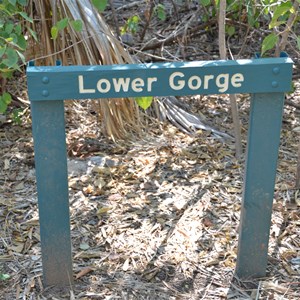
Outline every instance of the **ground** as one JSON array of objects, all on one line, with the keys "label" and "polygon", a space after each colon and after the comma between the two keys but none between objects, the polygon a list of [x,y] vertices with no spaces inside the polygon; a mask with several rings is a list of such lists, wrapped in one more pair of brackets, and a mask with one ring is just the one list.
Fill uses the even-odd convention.
[{"label": "ground", "polygon": [[[194,136],[188,136],[169,124],[149,126],[149,131],[134,141],[113,143],[101,134],[91,102],[85,102],[75,106],[66,104],[67,139],[69,162],[70,207],[74,272],[74,285],[64,288],[42,287],[42,276],[39,225],[30,114],[25,110],[21,126],[9,118],[0,125],[0,239],[0,275],[10,275],[7,279],[0,281],[0,299],[212,299],[298,299],[300,295],[300,237],[299,190],[295,188],[295,178],[299,137],[299,110],[290,105],[285,105],[271,227],[267,274],[264,278],[241,281],[234,276],[244,172],[244,153],[241,159],[236,159],[234,143],[229,140],[223,140],[206,131],[199,130]],[[212,96],[184,98],[193,112],[202,116],[217,129],[232,134],[232,124],[228,98],[225,94]],[[245,150],[249,113],[249,95],[238,95],[238,101],[242,128],[243,146]],[[19,81],[11,84],[20,98],[27,100],[25,77],[20,75]],[[297,79],[295,79],[295,93],[288,95],[288,100],[299,105],[300,99]]]}]

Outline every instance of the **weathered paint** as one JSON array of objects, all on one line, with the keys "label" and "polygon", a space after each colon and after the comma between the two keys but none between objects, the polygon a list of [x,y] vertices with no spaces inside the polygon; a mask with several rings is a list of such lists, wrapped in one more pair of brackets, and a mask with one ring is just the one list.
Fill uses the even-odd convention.
[{"label": "weathered paint", "polygon": [[[208,94],[233,93],[250,93],[283,92],[290,90],[292,63],[291,59],[287,57],[271,58],[248,60],[225,61],[180,62],[148,64],[102,66],[68,66],[40,67],[28,66],[27,71],[29,96],[31,101],[77,99],[107,98],[153,96]],[[127,91],[123,89],[119,91],[115,89],[115,83],[125,79],[129,86]],[[228,87],[223,89],[224,80],[228,80]],[[242,75],[244,81],[239,80],[238,74]],[[181,82],[184,82],[184,87],[180,88]],[[196,87],[200,83],[198,77],[201,81],[200,88]],[[100,93],[97,85],[102,91]]]},{"label": "weathered paint", "polygon": [[[37,67],[30,64],[27,69],[29,98],[31,102],[33,135],[34,139],[40,222],[43,268],[45,285],[67,285],[72,282],[72,266],[70,232],[66,149],[63,100],[67,99],[106,98],[110,97],[149,96],[224,93],[252,93],[250,120],[249,124],[246,166],[236,273],[240,278],[264,276],[266,270],[268,245],[276,169],[279,143],[284,92],[290,91],[292,74],[292,61],[286,57],[250,60],[155,64],[103,66]],[[117,80],[129,80],[131,85],[116,92],[116,87],[107,89]],[[178,89],[179,80],[185,80],[184,86]],[[228,79],[227,85],[223,82]]]},{"label": "weathered paint", "polygon": [[241,211],[240,231],[236,272],[239,277],[260,277],[265,276],[266,272],[268,248],[269,235],[271,220],[273,198],[276,173],[278,152],[280,140],[280,134],[282,119],[282,113],[284,101],[284,93],[271,93],[269,94],[253,94],[251,101],[251,106],[249,124],[246,162],[243,195],[243,201]]},{"label": "weathered paint", "polygon": [[31,102],[32,126],[33,131],[35,154],[35,163],[37,183],[39,214],[42,255],[43,273],[44,281],[46,285],[67,285],[73,282],[71,251],[70,224],[68,193],[68,182],[65,132],[64,111],[64,101],[46,101],[38,102]]}]

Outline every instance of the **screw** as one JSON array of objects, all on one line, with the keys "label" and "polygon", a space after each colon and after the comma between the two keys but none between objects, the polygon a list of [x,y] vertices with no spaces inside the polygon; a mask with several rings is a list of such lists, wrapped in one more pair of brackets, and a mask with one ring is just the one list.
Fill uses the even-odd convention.
[{"label": "screw", "polygon": [[42,78],[42,82],[45,84],[49,83],[50,79],[49,81],[49,77],[46,76]]},{"label": "screw", "polygon": [[274,67],[272,71],[274,75],[275,74],[276,75],[280,73],[280,68],[278,67]]},{"label": "screw", "polygon": [[43,96],[45,97],[49,96],[49,91],[47,90],[43,90],[42,93]]}]

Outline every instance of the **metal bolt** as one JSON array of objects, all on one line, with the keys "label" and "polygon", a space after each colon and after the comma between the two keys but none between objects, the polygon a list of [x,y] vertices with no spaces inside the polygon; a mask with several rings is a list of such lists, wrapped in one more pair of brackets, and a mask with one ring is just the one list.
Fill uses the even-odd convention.
[{"label": "metal bolt", "polygon": [[275,74],[276,75],[280,73],[280,68],[278,67],[274,67],[272,71],[274,75]]},{"label": "metal bolt", "polygon": [[43,90],[42,93],[43,96],[45,97],[49,96],[49,91],[47,90]]},{"label": "metal bolt", "polygon": [[276,81],[272,81],[272,87],[274,88],[278,87],[278,82]]},{"label": "metal bolt", "polygon": [[49,77],[46,76],[42,78],[42,82],[45,84],[49,83],[50,79],[49,81]]}]

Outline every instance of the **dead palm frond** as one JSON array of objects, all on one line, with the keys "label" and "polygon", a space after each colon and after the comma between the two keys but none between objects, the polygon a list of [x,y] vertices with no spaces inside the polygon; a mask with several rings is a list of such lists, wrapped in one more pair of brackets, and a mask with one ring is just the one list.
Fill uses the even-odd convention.
[{"label": "dead palm frond", "polygon": [[[57,59],[62,61],[63,65],[96,65],[134,63],[134,60],[125,49],[120,41],[115,37],[103,18],[93,6],[90,0],[31,0],[28,9],[29,14],[35,21],[32,28],[38,35],[40,43],[37,45],[32,44],[31,50],[39,49],[38,52],[31,51],[28,58],[38,60],[37,63],[43,65],[55,65]],[[138,106],[134,100],[126,98],[127,99],[102,99],[97,102],[98,109],[102,122],[102,127],[105,134],[115,140],[128,137],[131,132],[133,136],[141,132],[143,125]],[[154,117],[161,121],[168,121],[185,133],[191,134],[200,129],[208,130],[220,137],[227,138],[230,137],[203,123],[199,116],[195,116],[182,108],[179,102],[174,96],[155,99],[149,112],[154,112]],[[77,33],[70,25],[64,30],[60,32],[59,38],[55,39],[51,39],[51,28],[59,21],[65,18],[72,20],[82,20],[83,25],[83,29]]]},{"label": "dead palm frond", "polygon": [[[31,0],[28,8],[28,12],[35,21],[32,29],[37,32],[39,43],[35,45],[33,40],[32,45],[27,55],[29,59],[36,60],[36,64],[43,65],[55,65],[56,61],[60,60],[63,65],[95,65],[132,63],[133,61],[131,57],[119,41],[115,38],[110,29],[102,17],[94,7],[89,0]],[[138,134],[141,129],[141,121],[138,107],[134,99],[101,99],[97,101],[97,107],[102,121],[102,125],[104,133],[114,139],[116,139],[128,137],[128,133]],[[59,32],[59,36],[56,40],[51,38],[51,28],[64,18],[71,20],[82,20],[83,28],[80,32],[76,31],[70,26]]]}]

